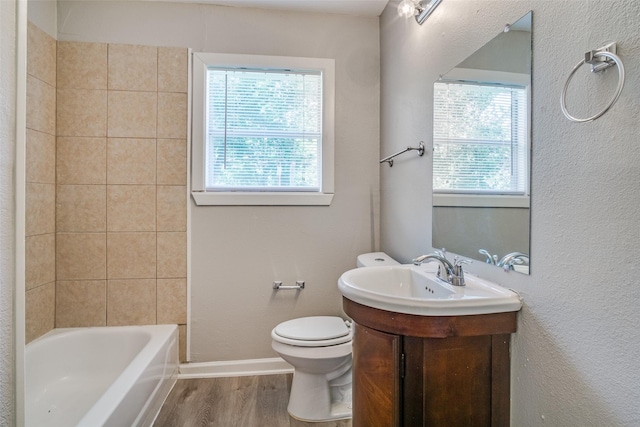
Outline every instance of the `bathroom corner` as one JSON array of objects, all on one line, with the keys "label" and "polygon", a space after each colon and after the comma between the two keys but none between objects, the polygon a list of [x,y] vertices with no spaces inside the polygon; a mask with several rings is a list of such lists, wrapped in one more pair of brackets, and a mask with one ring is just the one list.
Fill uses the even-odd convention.
[{"label": "bathroom corner", "polygon": [[181,360],[186,360],[187,290],[187,98],[188,66],[187,49],[103,43],[58,41],[30,22],[28,36],[27,126],[26,301],[27,343],[55,327],[113,326],[174,323],[180,326]]}]

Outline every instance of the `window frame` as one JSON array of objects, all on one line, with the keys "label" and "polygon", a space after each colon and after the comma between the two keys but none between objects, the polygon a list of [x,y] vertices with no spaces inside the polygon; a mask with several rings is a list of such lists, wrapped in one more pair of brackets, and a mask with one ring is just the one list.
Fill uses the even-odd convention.
[{"label": "window frame", "polygon": [[[526,177],[524,181],[525,187],[524,194],[510,193],[505,194],[493,193],[477,193],[440,190],[433,190],[433,206],[481,207],[495,207],[528,208],[530,201],[531,155],[531,80],[530,75],[524,74],[491,70],[486,70],[463,68],[454,68],[447,73],[446,77],[439,80],[444,83],[483,83],[521,87],[525,89],[526,97],[526,106],[527,128],[525,132],[526,136]],[[433,150],[433,141],[431,147]]]},{"label": "window frame", "polygon": [[[192,92],[193,105],[192,112],[192,141],[191,192],[196,205],[276,205],[327,206],[331,204],[334,194],[335,86],[335,59],[313,58],[195,52],[192,56],[192,71],[193,75]],[[206,158],[206,72],[209,67],[217,67],[280,70],[312,70],[321,72],[323,85],[322,137],[321,148],[321,185],[319,191],[235,191],[206,191],[205,184]]]}]

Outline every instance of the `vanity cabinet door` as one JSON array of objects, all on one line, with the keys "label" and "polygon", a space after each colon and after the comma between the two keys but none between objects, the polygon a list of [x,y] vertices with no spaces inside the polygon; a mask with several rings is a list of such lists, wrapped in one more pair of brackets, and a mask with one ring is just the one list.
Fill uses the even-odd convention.
[{"label": "vanity cabinet door", "polygon": [[400,364],[401,338],[397,335],[389,334],[361,326],[356,323],[355,328],[353,352],[353,427],[387,427],[400,426]]},{"label": "vanity cabinet door", "polygon": [[459,426],[472,427],[509,426],[509,335],[497,335],[492,336],[454,337],[444,339],[404,337],[404,350],[406,357],[406,375],[404,381],[404,426]]}]

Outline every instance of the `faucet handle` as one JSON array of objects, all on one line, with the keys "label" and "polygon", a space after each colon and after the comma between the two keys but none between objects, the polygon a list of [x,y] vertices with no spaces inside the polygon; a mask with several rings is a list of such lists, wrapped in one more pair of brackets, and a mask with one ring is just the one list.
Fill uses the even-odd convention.
[{"label": "faucet handle", "polygon": [[461,258],[457,256],[455,258],[454,256],[454,261],[453,263],[454,267],[461,267],[462,264],[469,264],[473,263],[473,260]]},{"label": "faucet handle", "polygon": [[514,265],[523,265],[525,262],[520,258],[513,258],[504,263],[503,267],[504,271],[515,270]]},{"label": "faucet handle", "polygon": [[493,255],[493,257],[487,250],[483,249],[479,249],[478,252],[481,254],[486,256],[486,263],[495,265],[497,261],[497,255]]},{"label": "faucet handle", "polygon": [[455,286],[465,286],[464,273],[462,266],[462,264],[470,264],[474,261],[467,259],[463,259],[456,256],[453,263],[454,268],[453,269],[453,275],[451,279],[451,284]]}]

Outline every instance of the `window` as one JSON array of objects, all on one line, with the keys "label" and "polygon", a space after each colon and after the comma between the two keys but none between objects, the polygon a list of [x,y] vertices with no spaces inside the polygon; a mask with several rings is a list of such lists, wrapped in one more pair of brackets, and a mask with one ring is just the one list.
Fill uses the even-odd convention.
[{"label": "window", "polygon": [[197,204],[252,205],[329,205],[333,195],[333,140],[334,60],[319,59],[196,53],[194,57],[193,97],[194,101],[193,132],[194,159],[192,189]]},{"label": "window", "polygon": [[434,134],[433,185],[435,193],[490,195],[528,196],[528,104],[526,87],[456,82],[436,82],[434,86]]}]

